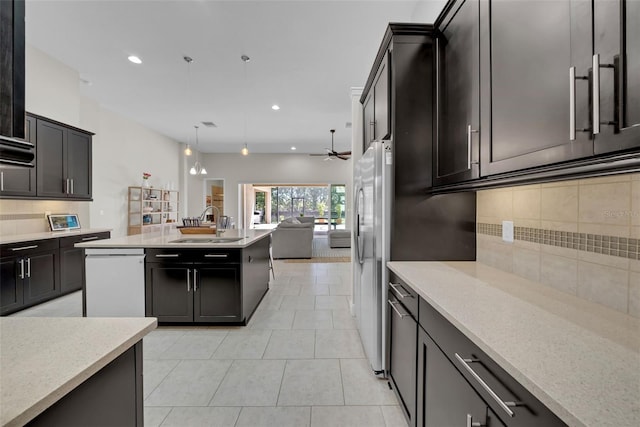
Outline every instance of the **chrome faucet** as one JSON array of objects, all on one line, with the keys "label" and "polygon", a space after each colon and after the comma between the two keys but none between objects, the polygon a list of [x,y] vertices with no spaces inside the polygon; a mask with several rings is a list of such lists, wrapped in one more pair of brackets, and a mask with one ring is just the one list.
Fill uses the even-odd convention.
[{"label": "chrome faucet", "polygon": [[215,206],[211,205],[206,207],[204,211],[201,214],[199,218],[202,223],[206,219],[206,214],[210,209],[215,210],[216,234],[216,236],[220,236],[223,232],[223,230],[221,230],[221,225],[220,221],[221,217],[219,209]]}]

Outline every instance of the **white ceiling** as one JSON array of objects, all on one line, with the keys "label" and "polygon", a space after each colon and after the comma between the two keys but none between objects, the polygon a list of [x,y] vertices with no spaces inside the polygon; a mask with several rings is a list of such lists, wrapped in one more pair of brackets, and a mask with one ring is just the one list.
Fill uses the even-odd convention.
[{"label": "white ceiling", "polygon": [[[81,75],[81,92],[106,107],[176,140],[193,144],[195,139],[194,125],[204,121],[213,121],[218,128],[199,127],[199,147],[202,152],[238,152],[246,142],[253,153],[286,153],[293,144],[299,153],[324,152],[331,142],[330,129],[335,128],[335,144],[338,151],[350,149],[351,131],[345,124],[351,121],[350,88],[364,86],[388,22],[411,22],[417,11],[424,17],[425,3],[432,22],[444,4],[444,0],[383,1],[295,0],[284,1],[142,0],[74,0],[26,0],[26,41],[78,71]],[[133,65],[126,58],[134,53],[144,61],[141,65]],[[190,66],[182,59],[186,54],[194,59]],[[246,64],[239,58],[247,54],[252,60]],[[272,111],[271,104],[279,104],[282,110]]]}]

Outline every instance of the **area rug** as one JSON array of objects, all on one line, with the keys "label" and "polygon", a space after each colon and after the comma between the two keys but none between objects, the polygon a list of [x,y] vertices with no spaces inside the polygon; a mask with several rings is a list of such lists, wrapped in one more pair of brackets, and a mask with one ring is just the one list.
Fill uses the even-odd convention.
[{"label": "area rug", "polygon": [[340,263],[351,262],[351,257],[315,257],[308,259],[283,259],[282,261],[286,263]]},{"label": "area rug", "polygon": [[314,236],[312,243],[312,258],[339,257],[350,257],[351,253],[351,248],[330,248],[328,242],[328,238],[325,234],[325,236]]}]

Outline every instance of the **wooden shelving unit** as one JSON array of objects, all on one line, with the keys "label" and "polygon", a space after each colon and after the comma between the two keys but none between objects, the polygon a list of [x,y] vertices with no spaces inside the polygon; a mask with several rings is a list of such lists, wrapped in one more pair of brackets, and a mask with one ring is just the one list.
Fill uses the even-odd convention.
[{"label": "wooden shelving unit", "polygon": [[178,191],[136,186],[130,186],[128,189],[128,235],[133,235],[151,232],[158,232],[165,228],[170,228],[175,227],[178,223],[179,201],[179,193]]}]

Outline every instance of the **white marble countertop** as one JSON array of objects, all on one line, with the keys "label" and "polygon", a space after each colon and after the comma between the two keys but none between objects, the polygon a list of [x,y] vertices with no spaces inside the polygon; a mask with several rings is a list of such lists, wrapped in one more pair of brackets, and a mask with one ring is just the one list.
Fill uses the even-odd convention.
[{"label": "white marble countertop", "polygon": [[153,318],[49,318],[5,317],[0,319],[0,425],[7,427],[24,425],[127,350],[157,326],[157,320]]},{"label": "white marble countertop", "polygon": [[571,426],[605,427],[640,427],[640,320],[525,279],[475,262],[389,262],[388,267],[411,286],[422,297],[566,423]]},{"label": "white marble countertop", "polygon": [[270,235],[271,230],[256,230],[228,229],[223,232],[220,237],[227,238],[231,238],[240,237],[240,240],[233,242],[215,243],[205,242],[183,243],[175,243],[174,240],[191,239],[206,239],[216,237],[214,232],[211,234],[181,234],[178,230],[166,231],[161,233],[143,234],[94,241],[76,244],[75,247],[92,248],[224,248],[228,249],[239,248],[244,248],[249,246],[257,241]]},{"label": "white marble countertop", "polygon": [[32,233],[7,236],[0,236],[0,244],[6,244],[40,240],[53,239],[78,235],[90,234],[111,231],[111,229],[101,228],[96,228],[92,229],[88,229],[68,230],[64,231]]}]

